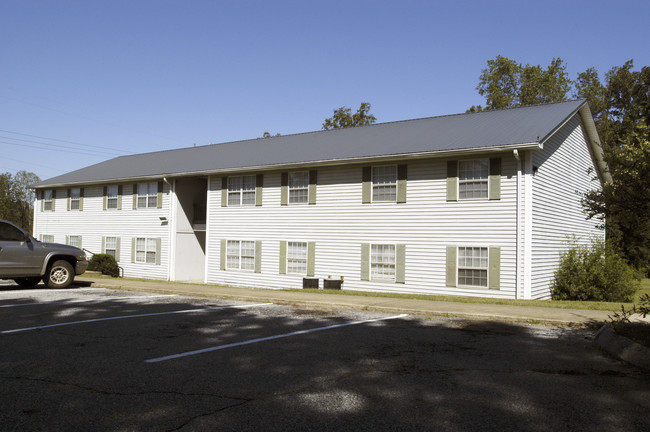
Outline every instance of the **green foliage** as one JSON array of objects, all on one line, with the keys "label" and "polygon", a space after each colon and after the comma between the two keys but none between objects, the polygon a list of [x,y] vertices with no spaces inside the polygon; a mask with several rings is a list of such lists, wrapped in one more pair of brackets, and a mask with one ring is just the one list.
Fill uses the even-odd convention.
[{"label": "green foliage", "polygon": [[34,193],[29,186],[41,180],[38,176],[33,173],[29,173],[25,171],[18,171],[15,176],[8,172],[0,174],[0,219],[8,220],[20,226],[31,233],[32,228]]},{"label": "green foliage", "polygon": [[275,136],[281,136],[281,134],[279,133],[274,134],[276,135],[272,135],[270,132],[266,131],[263,134],[262,138],[269,138]]},{"label": "green foliage", "polygon": [[472,106],[467,112],[475,112],[484,110],[509,108],[514,106],[565,101],[571,88],[572,81],[568,77],[563,59],[555,58],[545,70],[539,65],[524,65],[505,57],[499,55],[493,60],[487,60],[488,67],[482,70],[477,88],[480,95],[486,97],[486,106]]},{"label": "green foliage", "polygon": [[576,239],[570,240],[568,249],[562,253],[560,264],[555,273],[554,280],[551,286],[551,295],[553,300],[609,301],[607,302],[620,301],[627,302],[632,300],[640,285],[640,282],[635,271],[617,252],[613,246],[600,239],[592,238],[590,244],[580,244]]},{"label": "green foliage", "polygon": [[92,256],[89,262],[88,269],[90,271],[98,271],[105,275],[107,275],[115,277],[119,276],[119,269],[117,263],[115,259],[112,255],[106,254],[96,254]]},{"label": "green foliage", "polygon": [[335,110],[333,115],[331,118],[327,118],[322,125],[322,129],[327,130],[369,125],[376,121],[376,117],[369,113],[372,104],[363,102],[355,114],[351,114],[351,109],[346,107],[341,107]]}]

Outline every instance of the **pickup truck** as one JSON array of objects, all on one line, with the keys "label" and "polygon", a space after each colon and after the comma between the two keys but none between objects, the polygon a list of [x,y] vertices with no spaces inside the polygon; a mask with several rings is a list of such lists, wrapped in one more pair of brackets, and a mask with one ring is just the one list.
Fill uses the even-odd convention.
[{"label": "pickup truck", "polygon": [[87,258],[84,251],[72,246],[54,243],[40,242],[25,231],[12,223],[4,220],[0,220],[0,279],[13,279],[20,287],[33,287],[42,280],[48,288],[65,288],[73,282],[75,276],[83,274],[88,266]]}]

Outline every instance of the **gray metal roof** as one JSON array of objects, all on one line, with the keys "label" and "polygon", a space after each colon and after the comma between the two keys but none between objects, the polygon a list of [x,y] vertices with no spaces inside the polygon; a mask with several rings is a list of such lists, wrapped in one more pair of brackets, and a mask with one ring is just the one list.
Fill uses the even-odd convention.
[{"label": "gray metal roof", "polygon": [[118,157],[40,182],[35,187],[57,186],[96,183],[169,176],[200,174],[312,164],[341,163],[368,159],[468,151],[480,149],[516,148],[543,142],[582,107],[587,103],[583,100],[573,101],[500,110],[486,111],[377,124],[367,126],[256,139]]}]

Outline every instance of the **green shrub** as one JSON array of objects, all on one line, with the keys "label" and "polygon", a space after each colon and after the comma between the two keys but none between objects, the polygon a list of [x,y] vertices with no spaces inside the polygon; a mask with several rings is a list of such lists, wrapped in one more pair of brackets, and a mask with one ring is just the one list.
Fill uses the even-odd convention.
[{"label": "green shrub", "polygon": [[601,239],[591,238],[591,244],[580,244],[574,239],[569,242],[569,248],[562,254],[560,263],[551,286],[551,296],[555,300],[605,301],[612,302],[617,301],[628,302],[633,300],[635,292],[639,289],[640,283],[635,270],[625,262],[617,252],[615,248]]},{"label": "green shrub", "polygon": [[117,263],[115,259],[112,255],[106,254],[96,254],[92,256],[89,262],[88,271],[98,271],[105,275],[107,275],[115,277],[119,276],[119,269]]}]

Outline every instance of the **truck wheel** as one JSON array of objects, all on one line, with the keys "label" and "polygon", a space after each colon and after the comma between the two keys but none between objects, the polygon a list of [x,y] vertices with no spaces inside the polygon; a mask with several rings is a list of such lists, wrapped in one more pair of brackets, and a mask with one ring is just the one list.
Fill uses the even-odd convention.
[{"label": "truck wheel", "polygon": [[35,286],[39,283],[40,279],[39,277],[29,277],[25,278],[17,278],[13,281],[21,287],[26,288],[31,288]]},{"label": "truck wheel", "polygon": [[66,288],[71,284],[74,278],[74,271],[71,264],[64,260],[60,260],[53,263],[48,269],[44,278],[44,282],[48,288]]}]

